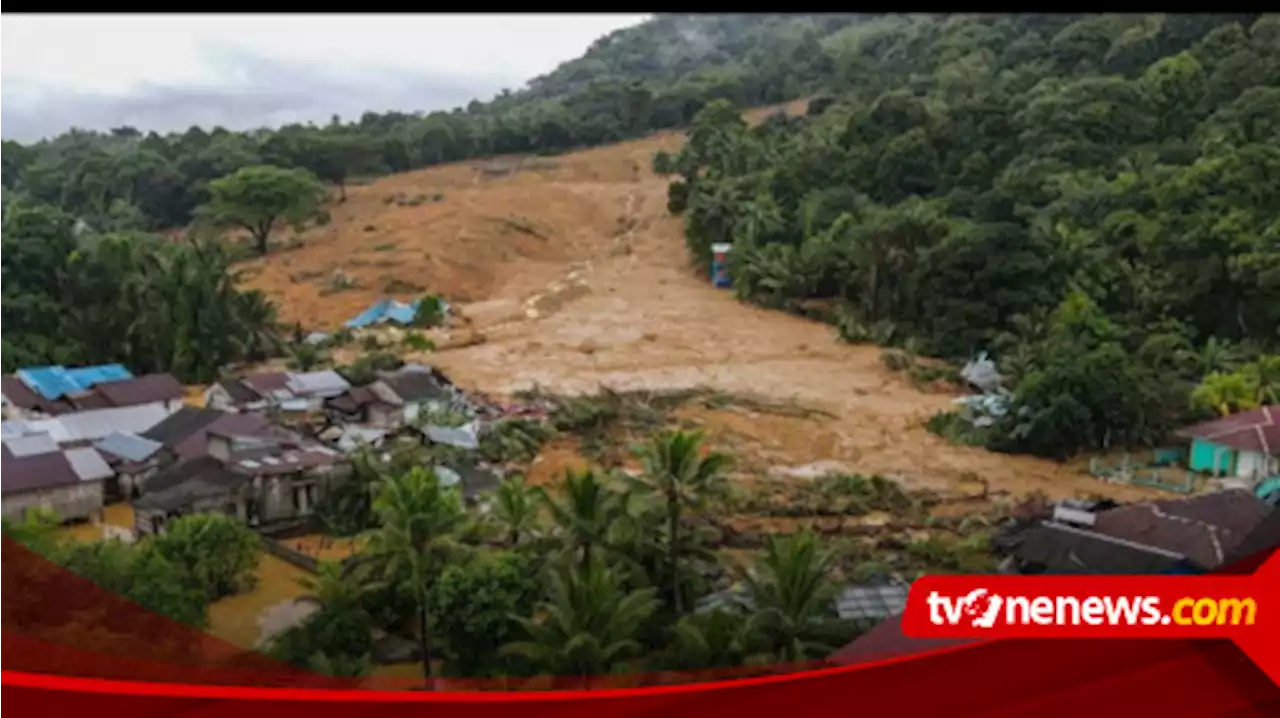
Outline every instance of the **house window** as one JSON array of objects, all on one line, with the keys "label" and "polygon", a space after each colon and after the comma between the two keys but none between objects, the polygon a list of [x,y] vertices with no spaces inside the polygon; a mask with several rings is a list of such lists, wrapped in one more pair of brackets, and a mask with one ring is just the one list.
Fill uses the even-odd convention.
[{"label": "house window", "polygon": [[224,508],[224,512],[229,516],[234,518],[238,518],[238,504],[235,502],[228,502]]},{"label": "house window", "polygon": [[248,498],[245,503],[247,522],[249,526],[258,526],[260,518],[258,502],[256,498]]}]

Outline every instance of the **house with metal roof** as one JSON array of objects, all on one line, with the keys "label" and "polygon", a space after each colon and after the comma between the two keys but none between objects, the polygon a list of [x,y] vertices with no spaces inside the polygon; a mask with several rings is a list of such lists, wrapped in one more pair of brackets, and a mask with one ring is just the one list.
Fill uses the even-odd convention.
[{"label": "house with metal roof", "polygon": [[49,401],[34,391],[16,376],[7,375],[0,378],[0,410],[5,420],[16,420],[32,418],[45,418],[60,412],[72,410],[72,406],[66,401]]},{"label": "house with metal roof", "polygon": [[164,405],[154,403],[136,406],[117,407],[75,412],[42,419],[15,420],[4,422],[4,432],[5,436],[37,434],[46,434],[60,446],[65,447],[90,444],[116,432],[141,433],[151,428],[166,418],[170,414]]},{"label": "house with metal roof", "polygon": [[1280,406],[1270,405],[1194,425],[1178,432],[1178,436],[1191,439],[1189,462],[1191,470],[1238,478],[1253,484],[1280,474]]},{"label": "house with metal roof", "polygon": [[6,441],[3,450],[3,470],[0,474],[0,506],[5,517],[14,520],[23,520],[29,511],[38,508],[53,510],[63,521],[86,520],[100,512],[104,504],[104,483],[115,474],[101,455],[92,446],[18,455],[11,450],[11,444]]},{"label": "house with metal roof", "polygon": [[138,496],[145,481],[158,470],[164,457],[162,444],[135,434],[120,432],[115,432],[96,442],[94,446],[113,469],[115,477],[107,482],[106,487],[108,500],[125,499]]},{"label": "house with metal roof", "polygon": [[[247,433],[230,424],[218,429],[214,420],[202,429],[204,443],[202,451],[184,456],[150,478],[134,502],[136,530],[139,534],[163,533],[169,520],[181,515],[218,511],[235,517],[254,527],[270,527],[299,522],[309,516],[334,486],[348,478],[350,470],[349,460],[339,452],[274,426]],[[227,414],[240,419],[246,415]]]},{"label": "house with metal roof", "polygon": [[286,386],[293,398],[304,400],[306,409],[315,411],[319,411],[322,407],[325,399],[336,397],[351,389],[351,385],[341,374],[331,369],[301,373],[289,373]]},{"label": "house with metal roof", "polygon": [[75,394],[87,391],[96,385],[105,382],[132,378],[133,374],[120,364],[105,365],[71,368],[60,366],[50,366],[23,368],[16,372],[16,377],[32,390],[48,401],[57,400],[68,394]]}]

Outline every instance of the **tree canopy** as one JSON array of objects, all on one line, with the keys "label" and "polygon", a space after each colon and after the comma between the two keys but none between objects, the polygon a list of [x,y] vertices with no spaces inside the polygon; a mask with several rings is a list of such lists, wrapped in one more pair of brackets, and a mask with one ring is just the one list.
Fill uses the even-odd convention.
[{"label": "tree canopy", "polygon": [[[1015,388],[1012,408],[987,439],[990,446],[1063,457],[1081,449],[1154,443],[1210,401],[1190,402],[1190,391],[1207,376],[1204,365],[1174,359],[1218,343],[1251,357],[1273,357],[1280,338],[1280,210],[1263,189],[1280,173],[1280,49],[1271,41],[1280,22],[1274,15],[1099,15],[1095,16],[887,16],[846,29],[825,41],[841,78],[832,97],[811,104],[806,119],[776,118],[750,129],[727,102],[713,101],[696,115],[681,153],[654,157],[654,169],[674,175],[668,205],[683,216],[694,259],[706,264],[713,243],[732,242],[731,268],[740,297],[781,309],[825,299],[839,306],[841,333],[850,340],[909,345],[916,351],[961,360],[991,349]],[[1257,385],[1243,376],[1234,380],[1256,405]]]}]

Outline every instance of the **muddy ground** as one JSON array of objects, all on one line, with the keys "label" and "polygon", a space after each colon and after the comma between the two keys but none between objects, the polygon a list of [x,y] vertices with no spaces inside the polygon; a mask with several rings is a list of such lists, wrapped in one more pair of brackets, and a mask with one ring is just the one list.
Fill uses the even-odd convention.
[{"label": "muddy ground", "polygon": [[334,329],[378,298],[389,295],[407,299],[428,290],[442,293],[467,316],[470,346],[442,349],[428,358],[466,388],[500,395],[538,384],[556,392],[592,392],[601,384],[620,389],[669,389],[701,386],[798,402],[824,412],[805,419],[782,419],[739,413],[711,413],[702,418],[709,430],[737,434],[759,460],[786,466],[826,461],[863,473],[894,477],[908,487],[944,490],[977,476],[995,491],[1018,495],[1042,492],[1053,498],[1101,494],[1127,500],[1152,495],[1145,489],[1104,484],[1082,472],[1081,467],[951,445],[925,431],[923,424],[933,413],[948,408],[954,392],[922,391],[884,367],[878,346],[840,344],[829,327],[813,321],[745,305],[690,269],[680,220],[666,212],[666,181],[648,169],[655,150],[678,150],[682,136],[664,133],[639,140],[548,158],[510,158],[461,163],[387,177],[349,190],[347,203],[334,206],[332,223],[304,233],[300,246],[246,263],[248,283],[277,299],[282,316],[309,329]]}]

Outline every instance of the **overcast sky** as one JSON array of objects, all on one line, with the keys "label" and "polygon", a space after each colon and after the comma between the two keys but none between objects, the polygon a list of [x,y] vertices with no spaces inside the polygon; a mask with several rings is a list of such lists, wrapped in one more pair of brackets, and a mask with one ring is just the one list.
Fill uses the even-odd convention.
[{"label": "overcast sky", "polygon": [[505,87],[517,90],[527,80],[581,54],[598,37],[647,18],[637,14],[560,15],[7,15],[0,21],[0,136],[28,142],[75,127],[101,130],[128,124],[144,131],[183,130],[194,124],[244,129],[310,120],[325,121],[334,113],[353,120],[367,110],[429,111],[463,105],[476,98],[486,100]]}]

